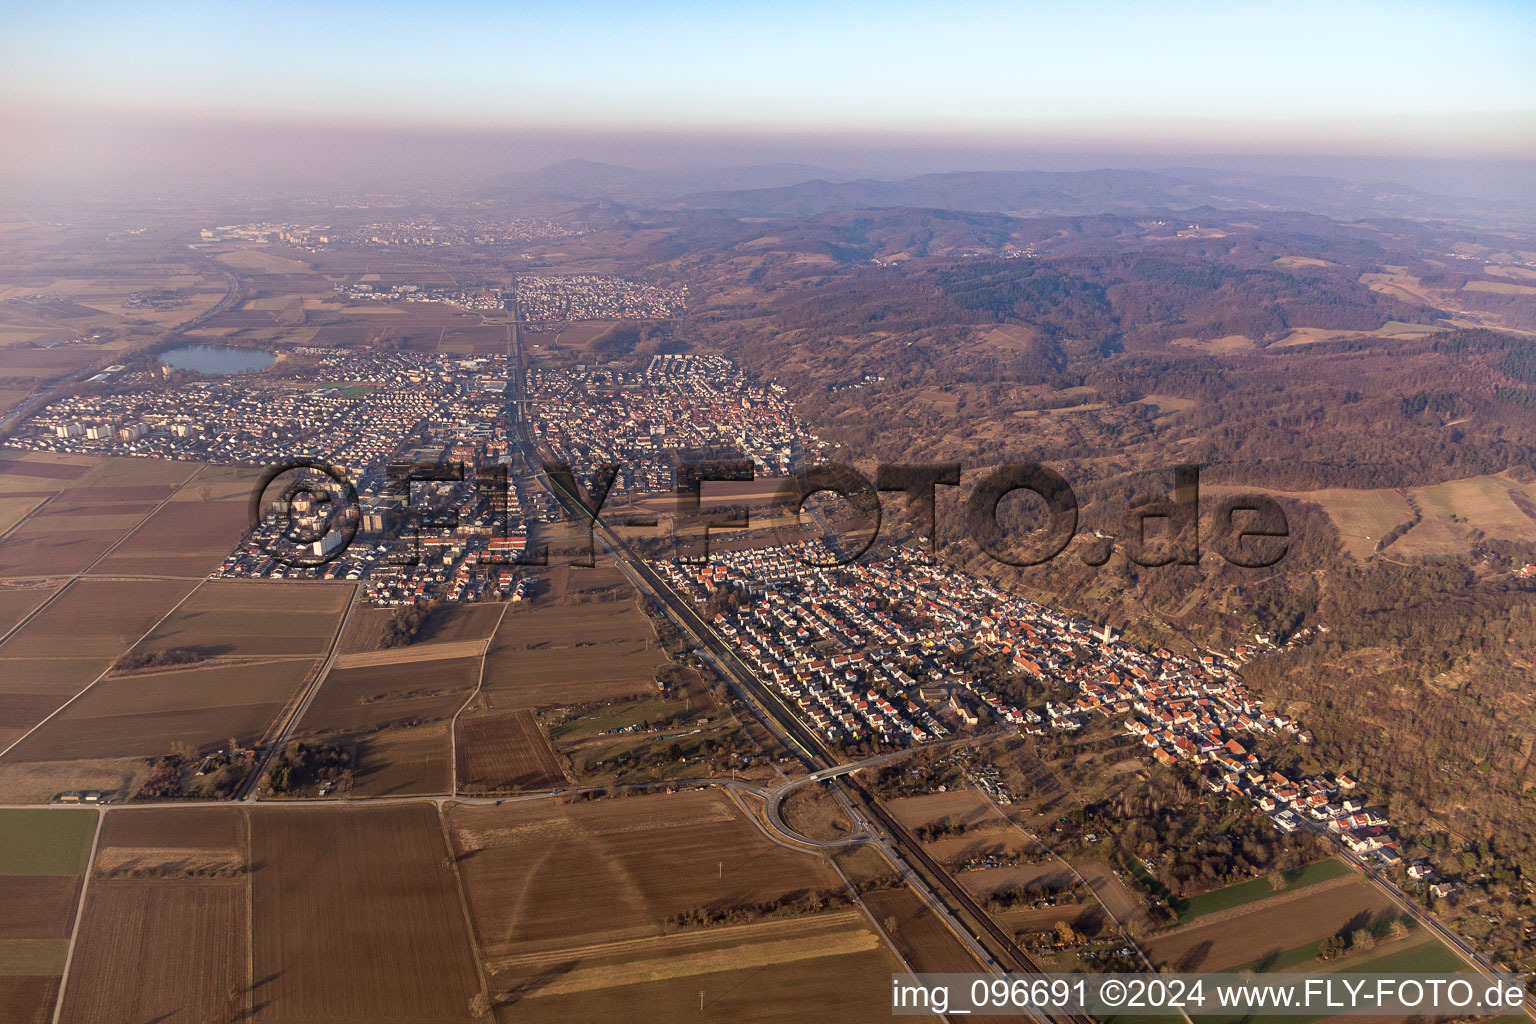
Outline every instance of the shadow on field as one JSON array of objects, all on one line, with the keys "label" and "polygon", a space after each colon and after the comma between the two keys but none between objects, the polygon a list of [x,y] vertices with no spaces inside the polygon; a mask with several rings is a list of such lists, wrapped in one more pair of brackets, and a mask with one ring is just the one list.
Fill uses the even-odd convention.
[{"label": "shadow on field", "polygon": [[1214,947],[1214,942],[1206,940],[1185,951],[1175,966],[1178,973],[1189,973],[1197,971],[1207,958]]},{"label": "shadow on field", "polygon": [[498,1005],[510,1005],[536,993],[543,988],[553,983],[579,966],[580,960],[572,960],[552,967],[539,974],[524,980],[512,988],[502,991],[497,1000]]}]

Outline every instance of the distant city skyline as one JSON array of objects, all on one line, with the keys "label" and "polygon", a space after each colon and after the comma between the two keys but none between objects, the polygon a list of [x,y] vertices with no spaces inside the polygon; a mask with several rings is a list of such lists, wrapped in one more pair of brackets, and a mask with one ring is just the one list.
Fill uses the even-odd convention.
[{"label": "distant city skyline", "polygon": [[1054,145],[1183,141],[1195,144],[1498,155],[1527,155],[1536,149],[1536,5],[1505,0],[1452,4],[1370,2],[1342,5],[1307,0],[1269,7],[1190,0],[1151,6],[1093,0],[1071,5],[1028,3],[846,5],[836,9],[798,3],[731,11],[702,4],[626,5],[336,3],[317,8],[284,1],[252,8],[182,3],[35,5],[10,9],[0,50],[0,106],[36,113],[239,117],[307,121],[334,119],[476,130],[715,131],[888,134],[1010,142],[1045,139]]}]

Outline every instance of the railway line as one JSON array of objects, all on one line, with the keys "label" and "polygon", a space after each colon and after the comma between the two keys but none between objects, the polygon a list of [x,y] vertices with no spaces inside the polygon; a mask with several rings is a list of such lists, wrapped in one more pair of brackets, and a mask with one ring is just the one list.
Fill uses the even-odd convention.
[{"label": "railway line", "polygon": [[[1042,975],[1046,973],[949,873],[926,852],[911,831],[901,824],[862,783],[848,775],[836,775],[841,764],[777,694],[770,691],[684,600],[624,540],[584,507],[579,498],[546,477],[543,483],[572,521],[591,524],[593,532],[629,579],[665,609],[669,616],[690,635],[741,697],[755,710],[773,735],[797,755],[810,773],[822,773],[837,790],[875,836],[874,842],[892,855],[904,877],[921,883],[914,887],[929,906],[939,913],[984,966],[999,972]],[[512,323],[513,434],[527,462],[536,465],[537,450],[527,423],[522,346],[516,317]],[[1037,1020],[1071,1024],[1091,1024],[1093,1018],[1081,1014],[1035,1014]]]}]

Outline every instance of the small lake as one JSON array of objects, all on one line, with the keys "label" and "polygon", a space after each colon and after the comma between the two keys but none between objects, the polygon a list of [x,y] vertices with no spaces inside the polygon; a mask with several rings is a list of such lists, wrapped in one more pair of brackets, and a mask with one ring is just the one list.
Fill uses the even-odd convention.
[{"label": "small lake", "polygon": [[175,369],[189,370],[205,374],[222,375],[252,372],[266,368],[276,362],[276,354],[263,350],[211,345],[198,345],[171,349],[160,354],[160,362]]}]

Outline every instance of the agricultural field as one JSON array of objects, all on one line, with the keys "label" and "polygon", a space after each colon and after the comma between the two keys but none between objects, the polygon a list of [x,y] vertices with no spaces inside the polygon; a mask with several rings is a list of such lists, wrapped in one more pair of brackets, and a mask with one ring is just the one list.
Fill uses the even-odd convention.
[{"label": "agricultural field", "polygon": [[46,496],[36,495],[0,497],[0,538],[46,500]]},{"label": "agricultural field", "polygon": [[301,724],[299,736],[307,740],[349,744],[356,749],[351,789],[352,796],[373,796],[451,792],[453,781],[449,721],[472,691],[481,669],[479,656],[383,663],[355,668],[332,668]]},{"label": "agricultural field", "polygon": [[1419,504],[1425,520],[1408,532],[1388,550],[1402,557],[1426,556],[1465,551],[1470,546],[1470,531],[1478,530],[1492,539],[1527,540],[1536,534],[1536,485],[1519,483],[1502,475],[1455,480],[1434,486],[1414,488],[1409,492]]},{"label": "agricultural field", "polygon": [[941,919],[910,889],[902,887],[865,893],[862,900],[870,913],[892,938],[898,953],[915,973],[975,973],[981,970],[980,964],[952,933]]},{"label": "agricultural field", "polygon": [[548,729],[552,745],[575,778],[589,785],[626,784],[692,777],[734,769],[743,777],[771,775],[771,768],[763,762],[748,766],[741,758],[756,755],[764,748],[734,715],[713,713],[713,704],[705,709],[697,700],[659,696],[622,699],[589,705],[547,709],[540,714]]},{"label": "agricultural field", "polygon": [[968,786],[939,792],[888,800],[884,803],[894,816],[910,829],[946,822],[967,827],[999,824],[1001,820],[995,808],[975,789]]},{"label": "agricultural field", "polygon": [[1213,501],[1222,496],[1246,491],[1276,494],[1313,503],[1323,508],[1338,530],[1345,549],[1351,556],[1362,560],[1374,554],[1378,542],[1395,527],[1410,520],[1413,512],[1406,499],[1394,489],[1374,489],[1328,488],[1305,492],[1266,491],[1262,488],[1227,488],[1220,485],[1209,488]]},{"label": "agricultural field", "polygon": [[538,707],[618,698],[655,691],[655,671],[668,661],[645,614],[633,602],[593,602],[510,609],[496,633],[486,658],[484,693],[493,707]]},{"label": "agricultural field", "polygon": [[244,467],[207,466],[173,494],[172,499],[134,530],[94,568],[94,573],[138,573],[202,577],[214,570],[250,527],[250,497],[260,477],[260,471]]},{"label": "agricultural field", "polygon": [[114,658],[131,646],[194,589],[191,582],[176,580],[103,580],[84,578],[75,581],[0,646],[0,658],[81,657]]},{"label": "agricultural field", "polygon": [[197,1022],[235,1018],[244,1011],[250,987],[247,971],[246,832],[244,811],[233,807],[137,808],[105,814],[86,904],[60,1020],[82,1022],[115,1019]]},{"label": "agricultural field", "polygon": [[889,1020],[890,1012],[884,1001],[890,976],[903,968],[855,911],[826,912],[804,919],[686,933],[651,941],[648,960],[614,959],[568,970],[562,964],[502,995],[496,1018],[505,1024],[689,1019],[724,1024],[795,1024],[808,1020],[831,1020],[859,1024]]},{"label": "agricultural field", "polygon": [[72,926],[75,903],[80,891],[79,877],[64,875],[0,875],[0,905],[6,906],[6,915],[0,919],[0,940],[67,939]]},{"label": "agricultural field", "polygon": [[[1275,891],[1267,877],[1227,886],[1177,901],[1178,924],[1186,924],[1198,918],[1258,901],[1274,895]],[[1286,891],[1293,891],[1312,885],[1349,875],[1351,869],[1341,861],[1328,858],[1285,873]]]},{"label": "agricultural field", "polygon": [[354,585],[305,582],[211,580],[203,583],[189,598],[134,648],[135,654],[187,647],[207,657],[316,657],[324,654],[332,642],[342,615],[355,590]]},{"label": "agricultural field", "polygon": [[1234,968],[1341,931],[1347,932],[1396,918],[1398,911],[1388,898],[1363,881],[1349,875],[1271,894],[1265,898],[1209,911],[1186,923],[1153,936],[1143,946],[1154,963],[1172,965],[1180,971],[1210,971]]},{"label": "agricultural field", "polygon": [[235,1019],[244,1011],[247,993],[246,960],[246,887],[243,879],[99,878],[91,884],[59,1021],[83,1024],[109,1020],[148,1020],[186,1024]]},{"label": "agricultural field", "polygon": [[539,790],[563,786],[567,780],[550,743],[530,710],[521,710],[461,715],[457,723],[457,766],[459,791],[469,793]]},{"label": "agricultural field", "polygon": [[442,332],[437,350],[440,354],[470,356],[505,354],[509,351],[510,340],[508,327],[496,324],[482,325],[467,325],[447,328]]},{"label": "agricultural field", "polygon": [[251,811],[252,977],[258,979],[256,1021],[431,1021],[472,1020],[470,1004],[481,988],[438,812],[430,804],[386,807],[258,808]]},{"label": "agricultural field", "polygon": [[34,810],[0,810],[0,926],[0,1020],[22,1024],[41,1024],[51,1019],[81,887],[99,817],[93,810],[38,809]]},{"label": "agricultural field", "polygon": [[[1410,523],[1415,513],[1408,499],[1416,503],[1424,518],[1387,548],[1386,556],[1405,558],[1465,554],[1471,546],[1473,530],[1495,539],[1526,539],[1536,530],[1536,519],[1522,511],[1522,503],[1536,514],[1536,485],[1522,484],[1503,474],[1455,480],[1432,486],[1409,488],[1405,494],[1393,489],[1330,488],[1304,492],[1286,492],[1254,488],[1246,489],[1290,497],[1320,505],[1338,528],[1347,551],[1359,560],[1374,554],[1377,543],[1397,525]],[[1210,487],[1212,495],[1236,492],[1236,488]]]},{"label": "agricultural field", "polygon": [[601,336],[615,325],[615,321],[592,321],[567,326],[559,331],[525,332],[524,340],[531,354],[541,351],[564,351],[585,352],[593,340]]},{"label": "agricultural field", "polygon": [[15,976],[0,974],[0,1019],[17,1024],[49,1024],[57,997],[59,978],[48,976]]},{"label": "agricultural field", "polygon": [[[721,793],[692,791],[596,802],[456,806],[449,813],[454,849],[467,890],[480,953],[492,975],[500,1020],[610,1020],[617,1008],[654,1007],[657,1020],[695,1013],[703,991],[705,1020],[803,1020],[826,1000],[854,1021],[886,1014],[872,997],[898,966],[857,912],[846,908],[681,929],[669,923],[672,915],[702,908],[723,910],[815,892],[846,891],[823,860],[771,844]],[[592,913],[593,892],[602,893],[602,913]],[[572,862],[588,867],[580,878],[565,869]],[[784,1001],[762,999],[765,990],[783,993]]]},{"label": "agricultural field", "polygon": [[89,567],[127,532],[136,526],[154,506],[149,502],[80,502],[67,505],[56,501],[42,506],[13,528],[0,543],[0,576],[60,576],[81,572]]},{"label": "agricultural field", "polygon": [[218,873],[235,874],[244,870],[247,827],[244,810],[231,806],[207,805],[191,811],[182,808],[136,807],[127,812],[107,814],[102,828],[94,868],[98,875],[146,875],[167,876]]},{"label": "agricultural field", "polygon": [[57,584],[38,584],[8,586],[0,589],[0,637],[4,636],[59,589]]},{"label": "agricultural field", "polygon": [[88,866],[90,845],[97,826],[97,814],[89,809],[0,809],[0,875],[82,875]]},{"label": "agricultural field", "polygon": [[104,673],[111,663],[107,659],[45,658],[28,659],[0,657],[0,753]]},{"label": "agricultural field", "polygon": [[452,716],[472,690],[479,673],[479,657],[459,657],[331,670],[301,724],[301,733],[308,735],[360,732],[425,721],[442,720]]},{"label": "agricultural field", "polygon": [[449,726],[445,721],[386,729],[358,738],[356,745],[356,760],[350,792],[353,796],[370,797],[449,793],[452,789],[453,771],[450,761]]},{"label": "agricultural field", "polygon": [[[711,791],[686,792],[566,804],[549,802],[455,807],[448,818],[483,955],[491,962],[508,957],[661,936],[671,915],[705,906],[724,907],[754,903],[803,892],[842,889],[841,881],[820,858],[779,847],[762,835],[723,794]],[[589,902],[594,890],[611,894],[603,914],[592,915]],[[580,878],[567,871],[572,862],[587,866]]]},{"label": "agricultural field", "polygon": [[226,745],[231,736],[243,745],[254,745],[315,665],[313,661],[301,658],[254,663],[148,672],[103,679],[4,755],[6,763],[160,757],[183,747],[188,754],[206,753]]},{"label": "agricultural field", "polygon": [[[491,638],[506,606],[498,603],[466,604],[443,604],[433,611],[409,646],[385,650],[404,656],[413,649],[425,646],[479,641],[483,644]],[[350,613],[340,649],[343,654],[359,654],[379,651],[386,626],[396,609],[360,605]]]},{"label": "agricultural field", "polygon": [[81,790],[97,790],[116,799],[122,799],[138,791],[150,774],[151,763],[142,758],[94,758],[66,761],[24,762],[7,757],[0,759],[0,798],[13,803],[49,803],[63,793]]}]

